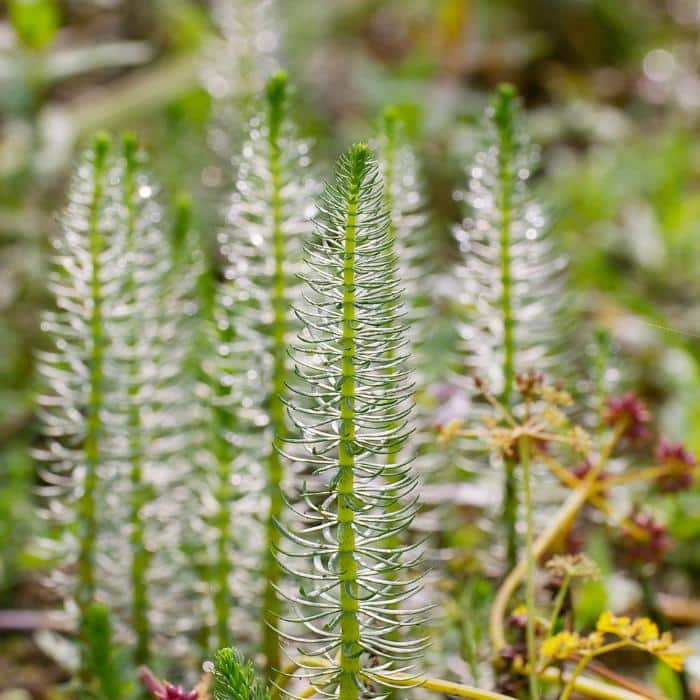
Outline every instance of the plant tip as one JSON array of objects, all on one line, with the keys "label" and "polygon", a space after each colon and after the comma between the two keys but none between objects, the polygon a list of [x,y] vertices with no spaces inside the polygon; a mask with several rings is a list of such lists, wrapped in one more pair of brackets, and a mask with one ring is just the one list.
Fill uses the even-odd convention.
[{"label": "plant tip", "polygon": [[98,131],[93,138],[93,148],[98,159],[104,159],[106,156],[111,146],[112,140],[108,132],[104,131]]},{"label": "plant tip", "polygon": [[139,146],[138,140],[134,132],[129,131],[122,134],[122,143],[125,157],[129,162],[135,161]]},{"label": "plant tip", "polygon": [[284,100],[287,93],[288,79],[288,75],[286,71],[281,70],[272,74],[268,79],[266,89],[268,100],[273,103],[278,103]]}]

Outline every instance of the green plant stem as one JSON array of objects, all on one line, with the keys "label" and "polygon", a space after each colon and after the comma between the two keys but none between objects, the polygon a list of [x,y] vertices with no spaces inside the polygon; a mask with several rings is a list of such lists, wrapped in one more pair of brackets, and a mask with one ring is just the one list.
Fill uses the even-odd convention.
[{"label": "green plant stem", "polygon": [[[622,422],[615,427],[613,435],[603,449],[596,464],[591,468],[585,478],[570,494],[544,530],[535,540],[533,546],[533,557],[536,562],[548,550],[555,541],[567,531],[583,506],[596,490],[596,479],[604,468],[615,446],[626,428],[626,424]],[[498,652],[506,646],[504,627],[505,613],[510,600],[527,573],[527,559],[522,559],[510,572],[499,588],[490,611],[489,624],[489,633],[494,651]]]},{"label": "green plant stem", "polygon": [[[502,87],[497,98],[495,120],[499,135],[499,152],[498,177],[500,186],[498,206],[500,222],[501,280],[501,308],[503,327],[503,389],[499,400],[509,408],[515,377],[515,341],[514,336],[515,322],[512,303],[511,246],[512,209],[513,106],[514,94],[512,88]],[[516,465],[513,459],[507,457],[504,461],[504,485],[502,518],[506,531],[506,549],[507,566],[510,570],[516,565],[518,557],[517,519],[518,503]]]},{"label": "green plant stem", "polygon": [[347,201],[347,217],[344,235],[342,367],[341,374],[341,416],[339,451],[339,472],[337,482],[338,564],[340,584],[341,633],[340,662],[339,700],[358,700],[360,693],[359,683],[361,646],[360,641],[359,603],[354,525],[355,503],[354,480],[355,424],[355,374],[356,352],[355,327],[355,242],[359,193],[366,160],[359,154],[354,154],[352,178]]},{"label": "green plant stem", "polygon": [[553,609],[549,624],[549,634],[551,635],[555,633],[555,628],[565,600],[571,581],[571,575],[566,572],[560,588],[554,601]]},{"label": "green plant stem", "polygon": [[524,499],[526,514],[526,560],[527,564],[526,581],[526,605],[527,609],[526,632],[526,637],[528,657],[531,670],[529,674],[529,684],[531,700],[539,700],[539,686],[536,671],[536,647],[535,628],[536,618],[535,595],[535,579],[534,524],[534,511],[532,499],[530,452],[529,440],[526,436],[519,438],[518,445],[521,465],[523,473]]},{"label": "green plant stem", "polygon": [[[84,624],[86,614],[94,599],[95,589],[95,551],[97,536],[96,497],[98,478],[98,470],[102,457],[100,444],[103,432],[102,412],[104,385],[104,371],[103,367],[105,342],[101,277],[101,258],[105,243],[100,227],[100,220],[109,143],[107,137],[98,137],[94,149],[94,182],[89,217],[89,251],[92,270],[90,285],[92,312],[90,321],[91,353],[89,364],[89,381],[85,439],[84,443],[85,477],[82,493],[77,503],[78,537],[77,580],[76,599],[81,612],[81,628]],[[85,651],[83,649],[81,674],[85,677],[87,673]]]},{"label": "green plant stem", "polygon": [[574,690],[577,680],[584,670],[590,659],[590,656],[583,656],[578,662],[567,681],[561,694],[559,700],[569,700],[571,694]]},{"label": "green plant stem", "polygon": [[206,426],[214,460],[213,475],[215,480],[214,497],[217,509],[210,521],[213,530],[216,534],[213,558],[208,557],[201,569],[202,580],[210,587],[213,610],[213,626],[203,625],[199,635],[202,650],[206,657],[210,652],[209,640],[212,635],[219,649],[230,645],[229,622],[230,604],[229,577],[232,570],[228,547],[231,536],[231,511],[230,504],[235,494],[231,481],[234,452],[226,437],[232,433],[235,427],[235,418],[227,404],[230,394],[230,388],[214,380],[202,365],[201,358],[208,353],[216,355],[218,346],[227,347],[234,337],[234,327],[229,318],[217,319],[217,294],[214,271],[208,258],[205,243],[200,234],[198,245],[204,263],[196,281],[196,294],[199,306],[199,326],[188,362],[197,381],[208,388],[211,397],[208,402],[209,416]]},{"label": "green plant stem", "polygon": [[266,526],[266,545],[264,566],[265,584],[263,607],[263,649],[266,659],[268,675],[280,668],[280,644],[277,628],[280,606],[276,590],[281,576],[281,569],[276,556],[281,536],[277,523],[281,520],[284,507],[282,484],[284,474],[282,460],[277,448],[287,436],[286,412],[282,397],[284,393],[288,371],[286,342],[288,309],[286,267],[285,235],[283,228],[283,200],[282,153],[280,139],[284,105],[284,77],[278,74],[272,78],[268,85],[269,111],[268,115],[269,149],[269,163],[271,178],[272,239],[274,252],[273,309],[272,347],[273,361],[272,388],[269,408],[273,442],[267,465],[267,484],[269,503]]},{"label": "green plant stem", "polygon": [[[390,673],[372,674],[372,678],[394,686],[423,688],[439,694],[465,698],[472,700],[515,700],[510,696],[458,683],[421,675],[412,676]],[[574,680],[574,690],[588,697],[598,700],[649,700],[645,696],[630,690],[621,688],[586,677],[580,676]],[[326,668],[330,663],[324,659],[316,657],[301,657],[287,668],[288,673],[293,673],[294,669],[301,667]],[[564,684],[570,679],[555,668],[547,668],[538,675],[549,684]]]},{"label": "green plant stem", "polygon": [[[149,598],[147,575],[151,557],[145,542],[145,523],[142,510],[149,500],[149,488],[144,478],[143,457],[144,453],[140,365],[135,349],[139,340],[137,327],[133,327],[128,338],[129,357],[128,362],[128,424],[131,497],[129,520],[130,526],[132,605],[132,622],[136,637],[133,660],[140,665],[150,664],[150,624],[148,616]],[[126,136],[124,144],[126,167],[124,178],[125,202],[127,213],[127,252],[132,254],[138,244],[136,226],[137,213],[136,200],[137,145],[133,137]],[[125,292],[127,300],[134,304],[136,299],[136,280],[133,268],[129,268]]]},{"label": "green plant stem", "polygon": [[[214,517],[214,526],[216,533],[216,551],[212,574],[215,633],[219,649],[228,646],[230,637],[229,624],[231,601],[229,581],[233,568],[229,553],[229,546],[232,536],[231,504],[235,496],[232,483],[234,453],[227,437],[235,428],[235,417],[227,405],[227,401],[230,395],[230,388],[220,382],[216,382],[214,389],[216,398],[212,403],[212,432],[211,437],[216,464],[216,477],[215,500],[217,504],[217,511]],[[224,347],[233,340],[234,332],[232,322],[217,324],[218,342]],[[210,309],[209,314],[214,314]]]},{"label": "green plant stem", "polygon": [[[574,682],[573,688],[576,692],[582,695],[599,700],[648,700],[648,696],[623,688],[580,675]],[[569,674],[563,674],[559,669],[553,668],[549,668],[540,673],[542,680],[549,684],[565,685],[569,678]]]}]

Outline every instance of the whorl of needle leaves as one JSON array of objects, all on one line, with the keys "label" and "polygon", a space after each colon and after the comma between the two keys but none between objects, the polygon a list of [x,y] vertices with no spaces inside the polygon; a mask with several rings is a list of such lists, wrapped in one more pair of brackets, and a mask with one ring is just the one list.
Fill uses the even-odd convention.
[{"label": "whorl of needle leaves", "polygon": [[408,528],[416,511],[416,478],[409,463],[389,463],[388,456],[399,451],[409,432],[407,421],[412,408],[412,381],[406,366],[403,309],[387,215],[383,206],[383,186],[374,157],[368,147],[360,143],[339,159],[334,183],[328,185],[318,205],[315,232],[305,246],[304,302],[296,309],[304,328],[293,348],[298,383],[291,388],[290,413],[302,437],[287,442],[305,447],[302,462],[307,476],[300,507],[294,511],[300,527],[284,531],[288,542],[278,554],[285,568],[301,582],[298,595],[292,596],[297,621],[305,625],[306,633],[287,630],[284,634],[306,654],[323,656],[331,666],[322,672],[306,669],[311,682],[323,684],[324,695],[337,688],[342,699],[377,696],[370,684],[375,672],[418,656],[424,643],[399,632],[415,625],[421,611],[407,610],[404,603],[420,589],[420,577],[405,571],[419,562],[412,545],[387,546],[388,539]]},{"label": "whorl of needle leaves", "polygon": [[214,700],[269,700],[270,692],[262,682],[257,679],[251,662],[246,662],[237,650],[230,648],[223,648],[216,653],[213,665],[213,688]]},{"label": "whorl of needle leaves", "polygon": [[[113,185],[110,179],[110,139],[102,134],[87,151],[72,178],[67,206],[60,220],[63,234],[52,241],[55,251],[48,284],[55,298],[55,309],[45,312],[41,327],[52,342],[52,350],[38,353],[39,369],[45,379],[46,393],[38,397],[38,413],[42,423],[44,441],[34,454],[42,464],[40,493],[45,507],[44,513],[54,526],[55,537],[39,541],[47,557],[71,566],[52,571],[51,581],[63,595],[74,598],[84,611],[97,593],[99,578],[95,556],[98,534],[102,528],[104,513],[99,506],[104,501],[113,473],[108,465],[106,445],[114,419],[107,406],[115,407],[114,388],[106,381],[111,359],[105,355],[109,342],[107,326],[117,315],[123,272],[122,259],[124,235],[115,212]],[[75,576],[68,573],[74,567]]]},{"label": "whorl of needle leaves", "polygon": [[274,587],[282,574],[271,553],[280,537],[274,522],[284,509],[280,487],[285,477],[284,464],[272,444],[285,438],[290,428],[281,396],[292,374],[287,348],[298,330],[298,321],[291,306],[300,296],[299,274],[302,261],[301,235],[307,230],[317,186],[310,174],[309,145],[297,137],[289,113],[289,92],[286,75],[279,71],[268,79],[263,106],[250,121],[240,155],[235,183],[218,238],[225,259],[224,280],[218,294],[216,329],[218,339],[214,352],[204,363],[212,384],[218,387],[217,406],[227,424],[216,442],[227,439],[217,456],[221,482],[227,485],[216,494],[217,507],[229,513],[227,525],[223,514],[218,520],[219,537],[224,528],[228,560],[229,575],[220,575],[218,612],[219,642],[228,640],[230,625],[224,625],[224,596],[229,597],[232,579],[237,576],[236,595],[242,603],[230,611],[240,619],[242,615],[258,615],[259,624],[232,625],[237,629],[261,627],[265,655],[271,665],[278,666],[279,641],[274,631],[278,602]]},{"label": "whorl of needle leaves", "polygon": [[179,326],[164,297],[170,256],[161,207],[157,201],[157,188],[145,169],[134,137],[126,136],[121,151],[112,148],[108,136],[99,136],[80,164],[69,192],[50,282],[57,309],[46,314],[43,325],[55,349],[40,356],[40,367],[49,387],[39,400],[45,440],[37,455],[44,464],[41,489],[47,514],[54,524],[53,537],[42,542],[48,556],[62,564],[50,575],[56,586],[83,614],[94,600],[108,605],[118,638],[134,642],[136,661],[147,661],[153,639],[173,641],[192,622],[181,603],[188,598],[189,577],[175,577],[174,572],[185,569],[178,546],[181,535],[181,504],[172,496],[186,477],[170,457],[183,446],[177,435],[184,403],[178,379],[181,362],[171,338]]},{"label": "whorl of needle leaves", "polygon": [[466,320],[460,327],[468,369],[486,381],[493,392],[506,397],[511,394],[515,372],[524,372],[534,369],[547,372],[560,366],[562,346],[565,338],[562,316],[568,299],[565,292],[567,259],[556,250],[547,234],[547,221],[541,206],[532,196],[530,181],[538,163],[537,152],[530,144],[522,124],[517,97],[512,86],[501,86],[487,112],[485,122],[484,147],[475,157],[469,171],[469,186],[467,192],[457,192],[456,196],[468,204],[469,214],[454,231],[463,255],[463,264],[458,271],[460,286],[458,300],[466,310]]}]

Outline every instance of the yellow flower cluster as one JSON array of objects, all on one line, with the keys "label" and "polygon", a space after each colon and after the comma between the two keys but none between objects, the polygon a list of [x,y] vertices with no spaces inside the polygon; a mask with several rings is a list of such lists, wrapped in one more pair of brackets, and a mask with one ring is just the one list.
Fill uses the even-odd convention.
[{"label": "yellow flower cluster", "polygon": [[602,646],[604,639],[603,635],[597,632],[594,632],[586,636],[582,636],[574,632],[563,631],[543,641],[541,648],[541,655],[545,661],[560,660],[567,660],[584,655],[595,655],[595,652]]},{"label": "yellow flower cluster", "polygon": [[692,648],[679,642],[674,642],[670,632],[660,633],[656,624],[647,618],[640,618],[632,621],[627,617],[617,617],[607,610],[600,617],[596,626],[597,631],[604,634],[612,634],[627,642],[632,646],[656,656],[675,670],[681,671],[686,658],[692,652]]},{"label": "yellow flower cluster", "polygon": [[[593,657],[626,646],[645,651],[655,656],[677,671],[681,670],[686,658],[693,650],[680,642],[674,642],[669,632],[660,633],[657,625],[647,618],[632,620],[627,617],[617,617],[607,610],[599,618],[595,631],[585,636],[566,631],[561,632],[545,640],[542,644],[540,651],[542,659],[545,665],[555,660],[569,660],[581,657]],[[606,635],[613,635],[619,639],[606,643]]]}]

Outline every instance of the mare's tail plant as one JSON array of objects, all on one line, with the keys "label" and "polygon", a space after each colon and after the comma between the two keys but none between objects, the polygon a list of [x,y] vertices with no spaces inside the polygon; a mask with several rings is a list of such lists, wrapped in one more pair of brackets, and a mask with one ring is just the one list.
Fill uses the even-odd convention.
[{"label": "mare's tail plant", "polygon": [[[184,559],[180,550],[182,514],[173,496],[181,490],[187,475],[187,464],[175,457],[182,450],[181,436],[187,433],[184,390],[180,382],[182,355],[177,339],[180,324],[170,298],[175,297],[171,271],[173,256],[166,231],[163,209],[157,199],[158,189],[147,170],[135,138],[129,135],[124,138],[123,154],[118,164],[121,180],[118,205],[125,232],[124,251],[125,265],[120,298],[120,317],[115,325],[112,342],[116,373],[114,380],[121,388],[119,413],[121,417],[115,460],[128,513],[116,499],[111,510],[113,532],[108,533],[112,543],[113,567],[128,561],[129,575],[128,582],[112,575],[114,599],[126,590],[129,627],[135,637],[134,660],[137,664],[150,663],[154,640],[160,643],[184,633],[193,620],[184,603],[192,597],[180,587],[184,580]],[[119,546],[123,539],[119,527],[125,519],[129,525],[128,547]]]},{"label": "mare's tail plant", "polygon": [[301,436],[287,442],[303,446],[305,454],[300,458],[308,474],[301,500],[305,507],[294,513],[301,523],[297,528],[284,530],[288,542],[278,555],[285,568],[302,581],[297,595],[290,598],[305,632],[287,631],[288,638],[327,664],[321,669],[305,663],[311,684],[344,700],[383,695],[373,684],[387,685],[380,673],[395,664],[407,664],[422,651],[423,642],[406,633],[396,640],[396,631],[408,631],[419,622],[405,604],[420,588],[419,578],[404,571],[418,563],[411,545],[389,547],[387,541],[407,529],[415,513],[416,479],[408,463],[387,464],[387,456],[397,451],[408,437],[406,422],[411,410],[413,386],[406,366],[402,303],[382,183],[374,156],[366,145],[355,145],[338,163],[335,182],[327,187],[320,201],[314,236],[305,244],[304,304],[296,309],[304,328],[293,348],[298,384],[291,388],[290,411]]},{"label": "mare's tail plant", "polygon": [[267,687],[255,677],[255,672],[250,662],[246,662],[237,650],[230,648],[223,648],[216,653],[213,665],[213,694],[214,700],[270,700],[270,693]]},{"label": "mare's tail plant", "polygon": [[[53,242],[56,252],[49,283],[56,300],[56,310],[45,314],[41,327],[53,341],[53,350],[39,355],[40,369],[48,386],[47,394],[39,398],[39,411],[46,443],[35,454],[43,462],[41,495],[45,498],[45,512],[52,525],[53,537],[43,542],[47,555],[61,565],[53,571],[52,579],[59,592],[75,602],[79,613],[79,626],[84,629],[86,612],[96,599],[100,578],[98,562],[99,536],[102,525],[103,507],[111,477],[108,466],[108,443],[116,425],[110,410],[114,408],[112,387],[105,381],[110,361],[107,324],[116,316],[121,276],[120,259],[123,252],[123,233],[117,225],[113,208],[111,144],[107,135],[99,135],[83,158],[72,180],[67,206],[61,219],[63,235]],[[82,676],[87,675],[84,650]]]},{"label": "mare's tail plant", "polygon": [[[562,333],[561,317],[566,298],[564,292],[566,259],[555,253],[551,240],[546,236],[546,221],[541,207],[531,196],[529,182],[538,160],[519,122],[519,107],[514,87],[505,85],[500,87],[486,115],[485,148],[476,155],[470,170],[468,192],[456,194],[469,205],[470,213],[454,231],[465,259],[459,273],[464,288],[460,300],[468,311],[468,318],[461,328],[467,369],[487,382],[505,405],[511,405],[517,372],[552,370],[561,361]],[[518,502],[515,459],[506,459],[504,463],[504,489],[502,519],[505,527],[508,565],[512,567],[517,560],[518,546],[516,530]]]},{"label": "mare's tail plant", "polygon": [[86,644],[86,664],[90,670],[90,674],[94,681],[94,695],[101,700],[122,700],[130,691],[126,679],[129,675],[124,673],[124,666],[123,661],[124,649],[117,646],[114,642],[109,612],[106,606],[95,602],[89,606],[85,614],[84,627],[84,632]]},{"label": "mare's tail plant", "polygon": [[[313,205],[312,196],[318,188],[307,173],[309,164],[308,145],[297,138],[289,117],[289,97],[286,74],[279,72],[270,77],[266,85],[264,109],[250,122],[246,141],[242,149],[236,184],[226,215],[226,223],[220,234],[221,249],[226,259],[222,309],[235,318],[219,324],[226,355],[222,360],[222,368],[237,366],[243,369],[237,375],[227,372],[239,397],[235,430],[230,430],[240,449],[247,450],[244,461],[262,463],[266,502],[256,510],[264,514],[263,541],[257,549],[255,567],[261,567],[264,584],[261,608],[262,645],[268,669],[280,668],[279,641],[276,631],[279,605],[276,592],[282,572],[273,554],[279,540],[279,532],[275,523],[281,518],[283,508],[282,487],[284,467],[280,454],[273,446],[286,438],[290,430],[281,397],[291,376],[287,348],[296,328],[292,305],[298,298],[298,274],[302,258],[301,237]],[[228,586],[222,576],[216,595],[222,599],[217,614],[218,639],[221,646],[229,641],[224,596],[228,599]],[[231,567],[236,557],[235,551],[220,551],[226,562],[220,566]],[[227,455],[221,467],[225,471],[231,468],[231,455]],[[230,498],[218,500],[222,509],[228,509]],[[224,530],[217,534],[225,544],[229,538]],[[225,530],[231,527],[222,518],[219,526]]]},{"label": "mare's tail plant", "polygon": [[[148,661],[153,640],[172,640],[192,620],[181,603],[192,596],[175,594],[174,572],[183,564],[178,548],[181,512],[170,497],[185,476],[172,467],[172,432],[177,426],[169,425],[167,417],[178,393],[178,366],[168,354],[169,339],[163,301],[164,283],[170,261],[170,250],[163,229],[163,212],[156,200],[157,189],[143,167],[135,139],[127,135],[120,153],[116,153],[107,137],[99,136],[78,169],[69,196],[69,204],[62,219],[64,235],[56,241],[57,254],[51,279],[57,310],[47,314],[43,324],[56,349],[39,357],[50,391],[40,401],[46,443],[38,455],[47,465],[42,474],[48,514],[55,524],[51,555],[63,565],[53,574],[54,581],[82,618],[95,601],[108,605],[118,639],[130,642],[134,663]],[[158,587],[158,596],[149,595],[151,586]],[[89,672],[83,668],[83,680],[88,680]]]}]

